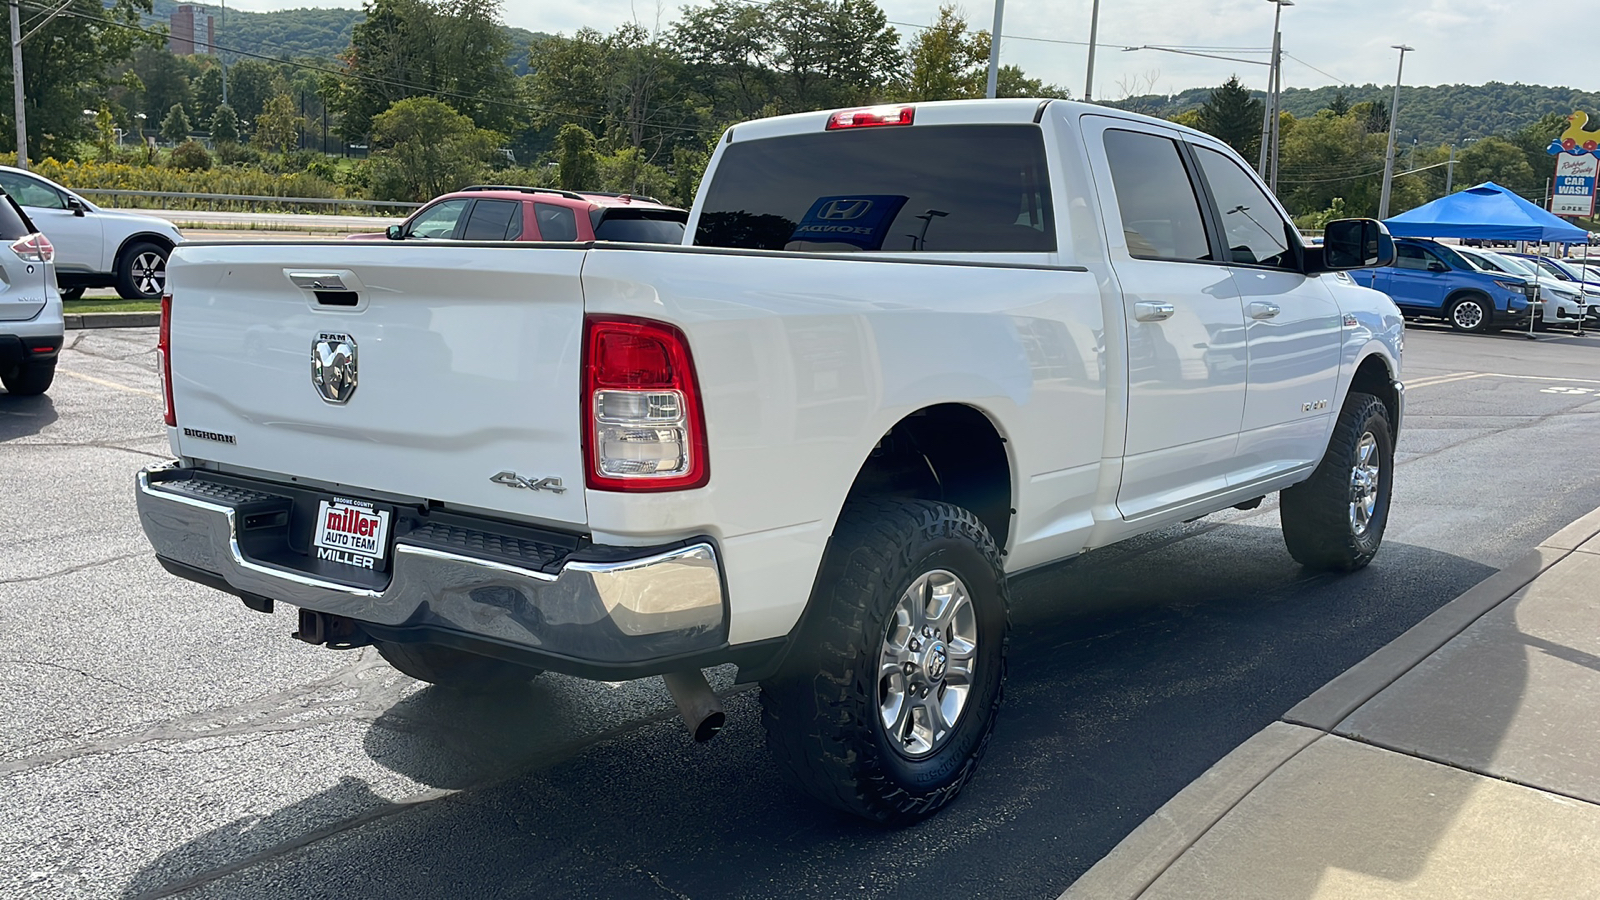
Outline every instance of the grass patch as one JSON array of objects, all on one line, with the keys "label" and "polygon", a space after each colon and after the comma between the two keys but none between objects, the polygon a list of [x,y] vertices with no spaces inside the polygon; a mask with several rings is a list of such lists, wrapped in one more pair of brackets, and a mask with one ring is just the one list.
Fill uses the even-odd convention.
[{"label": "grass patch", "polygon": [[115,312],[159,312],[161,303],[157,300],[90,299],[63,301],[64,313],[69,314]]}]

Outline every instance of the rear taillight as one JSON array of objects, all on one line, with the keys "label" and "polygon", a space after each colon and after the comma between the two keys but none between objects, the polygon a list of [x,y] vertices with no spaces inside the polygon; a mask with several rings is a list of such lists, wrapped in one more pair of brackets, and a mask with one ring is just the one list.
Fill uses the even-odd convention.
[{"label": "rear taillight", "polygon": [[618,491],[662,491],[698,488],[709,479],[705,425],[692,358],[683,332],[674,326],[650,320],[619,317],[591,316],[585,318],[582,403],[587,486],[592,489]]},{"label": "rear taillight", "polygon": [[170,354],[171,309],[172,295],[168,293],[163,295],[160,302],[160,319],[158,341],[159,368],[165,405],[164,419],[166,426],[176,426],[176,420],[173,393]]},{"label": "rear taillight", "polygon": [[837,111],[831,114],[827,121],[826,130],[834,130],[865,127],[908,125],[913,124],[914,114],[914,107],[909,105],[900,106],[888,105]]},{"label": "rear taillight", "polygon": [[46,236],[40,233],[33,233],[14,241],[10,245],[10,249],[26,262],[48,264],[53,262],[54,253],[53,245]]}]

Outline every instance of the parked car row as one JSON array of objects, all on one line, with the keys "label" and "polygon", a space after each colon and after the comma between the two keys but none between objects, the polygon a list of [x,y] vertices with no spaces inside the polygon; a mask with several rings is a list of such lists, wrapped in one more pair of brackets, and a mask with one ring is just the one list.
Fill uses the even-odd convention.
[{"label": "parked car row", "polygon": [[1439,318],[1461,332],[1475,332],[1528,327],[1530,316],[1543,325],[1600,322],[1600,271],[1530,254],[1511,254],[1414,238],[1396,238],[1396,261],[1390,266],[1351,273],[1360,283],[1388,294],[1408,318]]}]

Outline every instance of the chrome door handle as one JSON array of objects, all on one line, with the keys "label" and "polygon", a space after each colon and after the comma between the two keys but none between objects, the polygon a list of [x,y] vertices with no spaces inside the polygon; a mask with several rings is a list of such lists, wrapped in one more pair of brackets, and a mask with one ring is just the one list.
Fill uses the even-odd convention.
[{"label": "chrome door handle", "polygon": [[1163,302],[1140,301],[1135,303],[1135,317],[1137,321],[1146,322],[1154,322],[1166,320],[1175,314],[1175,308],[1172,304]]},{"label": "chrome door handle", "polygon": [[1248,304],[1248,312],[1250,317],[1257,320],[1270,319],[1276,316],[1281,312],[1281,308],[1276,304],[1262,301],[1256,301]]}]

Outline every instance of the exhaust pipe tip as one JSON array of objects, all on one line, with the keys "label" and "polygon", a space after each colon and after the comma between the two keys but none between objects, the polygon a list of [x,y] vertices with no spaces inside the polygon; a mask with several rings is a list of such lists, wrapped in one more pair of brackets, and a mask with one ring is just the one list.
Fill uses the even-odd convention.
[{"label": "exhaust pipe tip", "polygon": [[716,736],[726,724],[726,715],[720,700],[711,689],[702,671],[697,669],[681,672],[669,673],[662,676],[684,723],[694,741],[704,743]]}]

